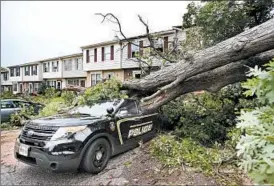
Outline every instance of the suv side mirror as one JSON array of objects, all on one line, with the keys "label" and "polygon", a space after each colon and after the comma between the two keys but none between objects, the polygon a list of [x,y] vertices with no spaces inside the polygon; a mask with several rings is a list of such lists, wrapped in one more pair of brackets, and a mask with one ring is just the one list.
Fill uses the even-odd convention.
[{"label": "suv side mirror", "polygon": [[114,111],[115,110],[111,107],[112,108],[108,108],[107,111],[108,114],[112,114]]}]

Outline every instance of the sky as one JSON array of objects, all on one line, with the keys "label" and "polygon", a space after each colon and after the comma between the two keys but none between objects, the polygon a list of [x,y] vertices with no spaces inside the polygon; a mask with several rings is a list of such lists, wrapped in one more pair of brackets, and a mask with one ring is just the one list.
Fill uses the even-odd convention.
[{"label": "sky", "polygon": [[118,27],[114,24],[110,22],[101,23],[102,18],[94,13],[112,13],[120,19],[124,33],[128,36],[133,36],[145,33],[145,28],[139,21],[137,15],[141,15],[146,22],[150,25],[151,32],[169,29],[173,26],[182,24],[182,16],[186,11],[186,7],[189,2],[183,1],[126,1],[70,1],[1,1],[1,65],[2,67],[40,60],[53,57],[81,52],[80,47],[87,45],[105,41],[112,40]]}]

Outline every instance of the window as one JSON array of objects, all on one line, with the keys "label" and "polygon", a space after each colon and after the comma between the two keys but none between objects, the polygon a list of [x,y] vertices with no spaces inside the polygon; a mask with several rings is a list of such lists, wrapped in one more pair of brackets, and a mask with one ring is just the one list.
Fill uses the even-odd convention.
[{"label": "window", "polygon": [[135,101],[133,100],[128,100],[125,105],[120,108],[119,112],[122,111],[126,110],[128,113],[128,115],[134,115],[138,114],[138,109]]},{"label": "window", "polygon": [[52,72],[58,72],[59,61],[54,61],[56,62],[52,62]]},{"label": "window", "polygon": [[137,57],[137,55],[139,52],[139,48],[138,44],[137,46],[134,44],[128,44],[128,58],[132,58]]},{"label": "window", "polygon": [[105,59],[105,49],[106,48],[102,47],[101,52],[101,57],[102,59],[100,60],[104,61]]},{"label": "window", "polygon": [[1,101],[1,108],[15,108],[14,104],[10,101]]},{"label": "window", "polygon": [[49,72],[49,63],[47,62],[48,63],[43,63],[43,66],[44,72]]},{"label": "window", "polygon": [[70,58],[69,60],[65,60],[64,63],[64,70],[67,71],[71,71],[72,69],[72,61]]},{"label": "window", "polygon": [[17,91],[17,84],[13,84],[13,91]]},{"label": "window", "polygon": [[29,76],[30,74],[30,66],[26,66],[24,67],[25,69],[25,76]]},{"label": "window", "polygon": [[68,81],[67,79],[67,84],[70,85],[79,86],[79,80],[77,79],[69,79]]},{"label": "window", "polygon": [[94,51],[94,62],[97,62],[97,48],[95,48]]},{"label": "window", "polygon": [[140,79],[141,77],[141,71],[132,71],[133,77],[136,79]]},{"label": "window", "polygon": [[85,87],[85,80],[81,80],[80,82],[80,86],[83,87]]},{"label": "window", "polygon": [[8,73],[6,72],[4,73],[3,74],[3,78],[5,81],[8,80]]},{"label": "window", "polygon": [[159,39],[154,39],[153,42],[153,44],[156,50],[160,52],[163,52],[163,39],[161,38],[157,38]]},{"label": "window", "polygon": [[93,86],[100,82],[101,82],[101,74],[91,74],[91,85]]},{"label": "window", "polygon": [[82,70],[82,58],[76,58],[76,62],[75,60],[76,66],[76,70]]},{"label": "window", "polygon": [[89,63],[90,61],[89,50],[86,50],[86,63]]},{"label": "window", "polygon": [[110,60],[114,60],[114,48],[113,44],[110,48],[110,52],[111,56],[110,54]]},{"label": "window", "polygon": [[14,77],[14,71],[15,69],[14,68],[10,68],[10,77]]},{"label": "window", "polygon": [[56,81],[46,81],[46,85],[49,87],[53,87],[56,88]]},{"label": "window", "polygon": [[16,67],[16,76],[20,76],[20,67]]},{"label": "window", "polygon": [[32,68],[32,75],[37,75],[37,65],[33,65]]}]

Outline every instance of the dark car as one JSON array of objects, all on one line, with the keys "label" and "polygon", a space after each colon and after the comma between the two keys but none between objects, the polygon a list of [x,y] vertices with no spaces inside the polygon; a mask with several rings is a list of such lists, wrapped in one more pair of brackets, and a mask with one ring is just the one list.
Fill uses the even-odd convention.
[{"label": "dark car", "polygon": [[30,121],[25,125],[16,141],[15,148],[15,157],[19,160],[28,164],[49,169],[56,172],[60,172],[75,171],[81,169],[91,173],[98,173],[105,168],[111,156],[121,153],[138,146],[140,141],[145,142],[154,137],[157,127],[157,113],[148,113],[144,114],[140,108],[138,102],[132,99],[125,99],[113,101],[105,101],[88,106],[81,106],[76,108],[65,114],[49,117],[39,119]]},{"label": "dark car", "polygon": [[39,103],[36,103],[28,101],[17,99],[4,99],[2,100],[1,101],[1,122],[7,122],[10,120],[10,116],[15,113],[19,111],[24,107],[29,108],[29,107],[33,107],[35,115],[36,114],[38,114],[40,110],[45,106]]}]

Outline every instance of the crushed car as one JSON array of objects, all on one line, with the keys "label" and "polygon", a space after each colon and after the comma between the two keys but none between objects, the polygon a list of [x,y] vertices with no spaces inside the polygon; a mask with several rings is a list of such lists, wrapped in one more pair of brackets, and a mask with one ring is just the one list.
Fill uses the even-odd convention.
[{"label": "crushed car", "polygon": [[143,113],[139,105],[139,102],[133,99],[120,99],[122,100],[104,101],[91,105],[79,106],[64,114],[32,120],[26,123],[16,141],[14,151],[15,158],[27,164],[52,170],[54,172],[64,172],[82,170],[92,173],[99,173],[105,168],[110,158],[115,155],[129,150],[138,146],[140,142],[146,142],[154,137],[158,127],[158,113]]}]

